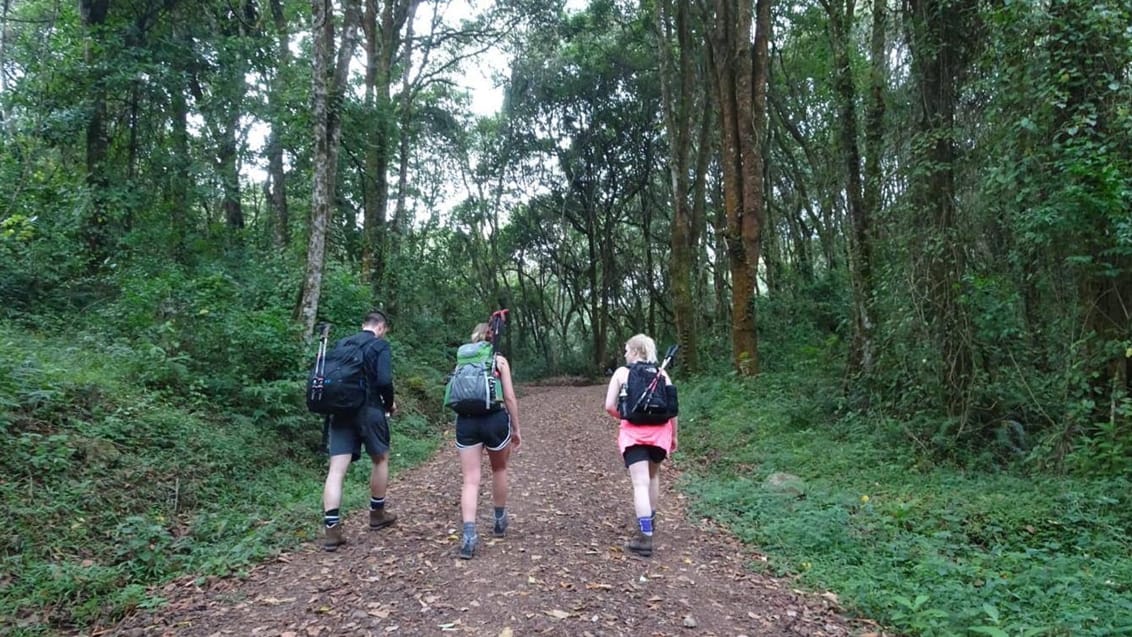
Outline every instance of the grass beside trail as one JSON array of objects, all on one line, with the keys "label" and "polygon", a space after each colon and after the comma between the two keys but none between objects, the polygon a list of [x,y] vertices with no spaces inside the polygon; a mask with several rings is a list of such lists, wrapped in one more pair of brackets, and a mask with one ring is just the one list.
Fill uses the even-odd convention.
[{"label": "grass beside trail", "polygon": [[[248,388],[247,414],[234,414],[188,387],[174,392],[137,384],[140,369],[173,364],[125,344],[106,344],[95,338],[47,339],[0,326],[0,467],[0,499],[7,514],[0,558],[0,635],[46,635],[108,623],[133,608],[161,605],[155,586],[187,574],[203,576],[236,574],[272,555],[318,537],[326,457],[320,453],[321,424],[302,407],[302,379]],[[394,420],[391,471],[396,474],[429,458],[440,438],[417,406],[412,387],[424,382],[410,377],[398,402],[404,415]],[[348,474],[343,509],[348,515],[368,507],[368,462],[358,462]]]},{"label": "grass beside trail", "polygon": [[[809,376],[765,374],[754,381],[704,379],[681,386],[681,454],[690,459],[683,487],[691,494],[695,514],[717,520],[770,557],[768,563],[752,566],[795,575],[803,586],[836,592],[847,610],[909,635],[984,635],[994,637],[1033,635],[1095,636],[1132,635],[1132,500],[1128,478],[1092,479],[1010,473],[979,473],[923,462],[901,436],[889,434],[894,424],[852,419],[835,422],[812,407],[816,397],[836,395],[837,389]],[[798,477],[782,487],[768,486],[766,479],[777,471]]]}]

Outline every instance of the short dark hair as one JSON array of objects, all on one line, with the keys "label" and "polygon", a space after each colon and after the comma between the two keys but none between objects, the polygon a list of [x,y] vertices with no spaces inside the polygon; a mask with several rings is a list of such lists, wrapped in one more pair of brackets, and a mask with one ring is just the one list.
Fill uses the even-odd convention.
[{"label": "short dark hair", "polygon": [[389,322],[385,313],[376,309],[367,313],[363,321],[363,325],[367,326],[384,324],[388,326]]}]

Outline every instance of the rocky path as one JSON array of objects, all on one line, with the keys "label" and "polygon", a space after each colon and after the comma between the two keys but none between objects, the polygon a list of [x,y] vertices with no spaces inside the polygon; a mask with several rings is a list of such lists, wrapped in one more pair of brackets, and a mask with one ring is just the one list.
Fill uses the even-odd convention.
[{"label": "rocky path", "polygon": [[523,445],[512,464],[511,526],[505,539],[490,538],[489,470],[485,464],[480,510],[481,545],[474,560],[456,560],[459,528],[459,467],[450,442],[428,463],[400,474],[390,487],[389,507],[401,516],[395,527],[369,532],[364,511],[346,511],[345,530],[351,543],[331,554],[312,544],[254,569],[247,578],[217,580],[200,587],[191,581],[176,581],[160,593],[170,602],[158,611],[132,616],[104,634],[201,636],[248,635],[299,637],[326,635],[480,635],[490,637],[538,635],[587,636],[851,635],[861,632],[835,610],[833,596],[796,593],[788,582],[753,573],[745,565],[760,557],[708,522],[686,519],[683,499],[669,488],[681,458],[664,466],[655,553],[648,559],[628,555],[621,549],[632,528],[631,486],[615,447],[615,424],[601,409],[605,387],[526,387],[520,400]]}]

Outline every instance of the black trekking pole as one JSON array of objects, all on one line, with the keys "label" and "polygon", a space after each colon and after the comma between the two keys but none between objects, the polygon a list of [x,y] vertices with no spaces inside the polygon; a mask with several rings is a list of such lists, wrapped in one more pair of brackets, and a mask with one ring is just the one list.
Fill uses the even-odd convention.
[{"label": "black trekking pole", "polygon": [[319,339],[319,344],[311,386],[311,395],[309,398],[315,399],[320,398],[324,387],[325,356],[326,352],[329,332],[331,327],[331,323],[322,323],[318,328],[320,332]]},{"label": "black trekking pole", "polygon": [[[509,311],[508,309],[501,309],[494,312],[489,320],[489,328],[492,334],[492,346],[493,360],[497,349],[497,345],[499,337],[503,330],[506,322],[506,317]],[[494,370],[494,361],[493,363],[493,372]]]},{"label": "black trekking pole", "polygon": [[[491,348],[492,346],[490,374],[493,379],[497,370],[496,361],[497,343],[506,321],[507,309],[501,309],[493,312],[488,322],[491,333]],[[488,384],[488,403],[493,399],[491,388],[491,382],[489,379]]]},{"label": "black trekking pole", "polygon": [[650,400],[656,389],[657,384],[663,372],[674,357],[678,349],[678,345],[674,344],[668,349],[656,375],[650,383],[645,392],[642,393],[631,411],[635,412],[647,399]]}]

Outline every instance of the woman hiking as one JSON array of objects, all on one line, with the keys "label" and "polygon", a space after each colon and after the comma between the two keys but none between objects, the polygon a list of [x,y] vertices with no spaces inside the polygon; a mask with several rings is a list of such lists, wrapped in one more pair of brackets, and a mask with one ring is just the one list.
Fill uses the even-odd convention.
[{"label": "woman hiking", "polygon": [[[651,556],[653,549],[653,533],[659,495],[659,466],[677,447],[677,418],[673,417],[660,424],[637,425],[622,417],[619,403],[629,382],[631,368],[638,363],[650,363],[656,366],[657,352],[655,341],[647,335],[639,334],[627,340],[624,351],[626,364],[615,370],[607,388],[605,407],[607,413],[619,420],[618,446],[631,479],[633,491],[633,506],[640,530],[625,546],[627,551],[645,557]],[[671,379],[662,367],[656,370],[658,384],[671,385]],[[658,389],[663,392],[667,389],[663,386]]]},{"label": "woman hiking", "polygon": [[[510,367],[506,357],[496,353],[493,346],[491,350],[496,378],[502,389],[502,404],[487,413],[479,415],[456,414],[456,445],[462,473],[461,508],[463,527],[461,543],[458,556],[463,559],[470,559],[474,556],[478,542],[476,527],[477,506],[481,477],[481,452],[486,449],[492,470],[492,497],[494,508],[493,536],[504,537],[508,524],[506,510],[508,491],[507,465],[512,449],[518,450],[521,443],[516,396],[514,392]],[[471,344],[492,344],[493,333],[489,323],[479,323],[471,335]]]}]

